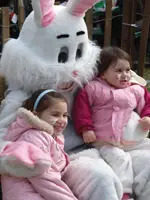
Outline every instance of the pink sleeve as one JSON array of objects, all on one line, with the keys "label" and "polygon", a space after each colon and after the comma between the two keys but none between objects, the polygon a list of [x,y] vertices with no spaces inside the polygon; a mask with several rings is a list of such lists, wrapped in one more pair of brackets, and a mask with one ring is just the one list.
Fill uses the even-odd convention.
[{"label": "pink sleeve", "polygon": [[85,89],[81,89],[77,94],[74,101],[72,116],[73,116],[73,120],[75,128],[79,134],[81,131],[86,130],[94,130],[93,123],[92,124],[92,119],[90,105],[88,95]]},{"label": "pink sleeve", "polygon": [[52,162],[49,151],[49,146],[47,141],[46,140],[39,132],[35,131],[29,131],[25,133],[24,133],[18,141],[14,142],[11,143],[6,146],[4,150],[0,155],[0,173],[3,174],[7,174],[18,177],[26,177],[35,176],[39,174],[44,172],[46,169],[50,167]]},{"label": "pink sleeve", "polygon": [[43,131],[39,131],[35,129],[30,129],[32,130],[27,131],[23,134],[21,136],[17,141],[24,141],[32,144],[41,149],[44,153],[49,155],[50,149],[50,142],[49,137],[53,138],[45,132]]},{"label": "pink sleeve", "polygon": [[145,91],[145,96],[144,94],[145,101],[145,105],[141,113],[141,117],[148,116],[150,116],[150,94],[147,89],[143,87]]},{"label": "pink sleeve", "polygon": [[50,168],[50,169],[46,171],[38,176],[31,178],[28,179],[29,181],[32,185],[35,190],[36,191],[46,200],[55,200],[53,199],[62,200],[62,199],[69,200],[77,200],[77,199],[73,194],[69,188],[61,179],[61,174],[57,172],[56,172]]}]

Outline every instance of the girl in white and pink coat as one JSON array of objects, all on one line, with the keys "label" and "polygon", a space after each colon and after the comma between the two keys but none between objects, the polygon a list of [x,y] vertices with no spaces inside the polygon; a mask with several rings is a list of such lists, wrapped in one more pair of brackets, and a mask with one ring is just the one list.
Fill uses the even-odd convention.
[{"label": "girl in white and pink coat", "polygon": [[[6,200],[50,200],[77,200],[69,188],[61,179],[61,178],[69,163],[68,155],[64,151],[64,138],[62,133],[66,126],[68,121],[67,101],[61,94],[56,92],[53,90],[39,90],[23,103],[23,107],[19,109],[16,119],[10,126],[8,130],[8,133],[5,138],[11,142],[5,148],[1,156],[1,169],[3,168],[7,171],[11,172],[11,177],[9,173],[7,175],[3,174],[1,177],[2,191],[3,199]],[[31,173],[34,173],[34,177],[30,177]],[[19,178],[24,176],[29,178]]]},{"label": "girl in white and pink coat", "polygon": [[[137,83],[132,83],[131,68],[131,60],[128,54],[118,47],[105,47],[100,54],[100,62],[98,66],[99,74],[95,80],[89,82],[84,88],[80,90],[76,97],[73,112],[73,116],[77,132],[82,136],[85,143],[92,143],[93,146],[96,147],[102,158],[109,164],[120,179],[123,186],[123,190],[124,194],[122,200],[129,200],[134,192],[139,200],[149,200],[150,198],[147,192],[149,187],[148,183],[150,170],[150,140],[146,137],[150,128],[150,95],[146,89]],[[133,120],[129,125],[128,123],[131,115]],[[132,113],[134,109],[138,113]]]}]

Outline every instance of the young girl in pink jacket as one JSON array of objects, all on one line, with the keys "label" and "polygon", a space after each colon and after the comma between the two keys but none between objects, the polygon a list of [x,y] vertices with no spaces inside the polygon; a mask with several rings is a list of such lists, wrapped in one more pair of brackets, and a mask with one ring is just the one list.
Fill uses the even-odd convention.
[{"label": "young girl in pink jacket", "polygon": [[[1,160],[3,157],[3,162],[0,163],[4,165],[5,171],[11,172],[15,176],[3,175],[1,177],[3,200],[73,200],[77,200],[77,199],[65,183],[61,179],[63,173],[64,173],[69,162],[68,156],[64,151],[64,139],[62,133],[66,126],[68,121],[67,102],[65,98],[61,94],[56,92],[53,90],[39,90],[23,103],[23,108],[19,109],[16,121],[12,123],[6,136],[7,140],[12,141],[6,147],[1,155]],[[33,171],[35,175],[31,178],[30,176]],[[30,178],[19,178],[24,176]],[[10,167],[13,166],[13,169]]]},{"label": "young girl in pink jacket", "polygon": [[[142,176],[149,172],[142,168],[147,167],[150,160],[150,140],[146,138],[147,134],[150,129],[150,95],[145,88],[137,84],[131,84],[131,61],[129,55],[118,47],[106,47],[101,51],[100,58],[100,62],[98,68],[99,73],[96,79],[90,82],[82,89],[77,94],[73,108],[73,118],[75,127],[78,133],[82,136],[85,143],[92,143],[98,150],[102,158],[111,166],[122,182],[124,193],[122,199],[130,199],[133,192],[138,196],[145,186],[143,182],[144,178]],[[124,134],[126,126],[133,113],[137,117],[134,110],[141,116],[137,123],[137,130],[143,132],[141,133],[137,132],[135,138],[130,131],[128,136]],[[133,155],[137,155],[139,160],[139,165],[137,168],[134,157]],[[134,185],[139,184],[139,190],[135,191],[134,189]],[[134,179],[135,175],[140,179]],[[148,200],[144,198],[141,200]],[[140,163],[141,159],[143,163]]]}]

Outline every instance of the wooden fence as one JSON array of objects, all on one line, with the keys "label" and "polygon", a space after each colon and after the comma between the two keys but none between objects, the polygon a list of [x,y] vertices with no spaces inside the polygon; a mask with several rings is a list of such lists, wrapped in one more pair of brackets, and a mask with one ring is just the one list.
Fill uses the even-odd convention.
[{"label": "wooden fence", "polygon": [[[122,24],[122,33],[120,37],[121,37],[121,48],[128,52],[132,59],[133,62],[134,60],[134,53],[135,47],[134,43],[135,39],[136,17],[137,3],[141,2],[143,6],[143,12],[139,14],[142,16],[142,20],[140,42],[138,51],[137,66],[137,73],[142,76],[144,75],[145,62],[146,56],[147,44],[148,38],[148,34],[150,37],[150,0],[124,0],[123,3]],[[112,22],[113,17],[112,14],[112,0],[107,0],[106,3],[106,8],[105,17],[104,22],[105,20],[104,33],[104,46],[108,46],[111,45]],[[90,18],[91,23],[93,18],[93,17],[92,13],[89,13],[90,17],[88,15],[88,19]],[[90,29],[91,30],[91,27],[90,23],[89,21],[87,25]],[[90,34],[92,33],[91,32],[90,30]],[[90,38],[91,38],[91,34],[90,36]]]},{"label": "wooden fence", "polygon": [[[137,1],[139,0],[126,0],[124,1],[123,10],[122,28],[121,41],[121,48],[128,52],[130,54],[131,58],[133,57],[134,45],[135,34],[136,20],[136,13]],[[142,19],[143,17],[142,24],[140,42],[139,54],[137,62],[138,64],[137,71],[139,75],[143,76],[144,72],[145,65],[145,61],[147,45],[148,36],[149,32],[150,18],[150,0],[142,0],[140,1],[144,1],[143,8]],[[104,46],[106,46],[111,45],[112,15],[112,0],[107,0],[106,3],[106,9],[104,21],[105,21],[104,42]],[[9,39],[10,35],[10,27],[9,16],[9,12],[8,8],[4,7],[5,8],[1,8],[2,18],[2,44],[3,44]],[[91,39],[92,39],[93,29],[93,14],[92,9],[87,12],[86,17],[86,22],[88,27],[89,37]],[[19,28],[20,30],[24,21],[24,9],[22,4],[20,0],[19,2],[18,11],[18,22]]]},{"label": "wooden fence", "polygon": [[[0,22],[1,30],[1,39],[0,44],[3,46],[4,43],[7,42],[10,37],[10,28],[12,25],[10,23],[10,16],[9,12],[10,12],[8,7],[2,7],[0,8],[1,20],[1,24]],[[20,31],[21,29],[21,28],[24,22],[25,17],[23,16],[25,16],[24,12],[24,8],[23,5],[22,0],[19,0],[18,3],[18,26]]]}]

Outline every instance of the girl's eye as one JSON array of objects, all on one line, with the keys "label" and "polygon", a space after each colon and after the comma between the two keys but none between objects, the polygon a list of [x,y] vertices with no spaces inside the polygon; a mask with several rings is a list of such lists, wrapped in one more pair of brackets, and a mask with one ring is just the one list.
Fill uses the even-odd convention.
[{"label": "girl's eye", "polygon": [[67,117],[68,119],[69,115],[67,114],[66,114],[62,116],[66,118]]},{"label": "girl's eye", "polygon": [[123,70],[119,69],[115,72],[123,72],[121,71]]},{"label": "girl's eye", "polygon": [[52,114],[53,117],[59,117],[59,115],[57,114]]}]

